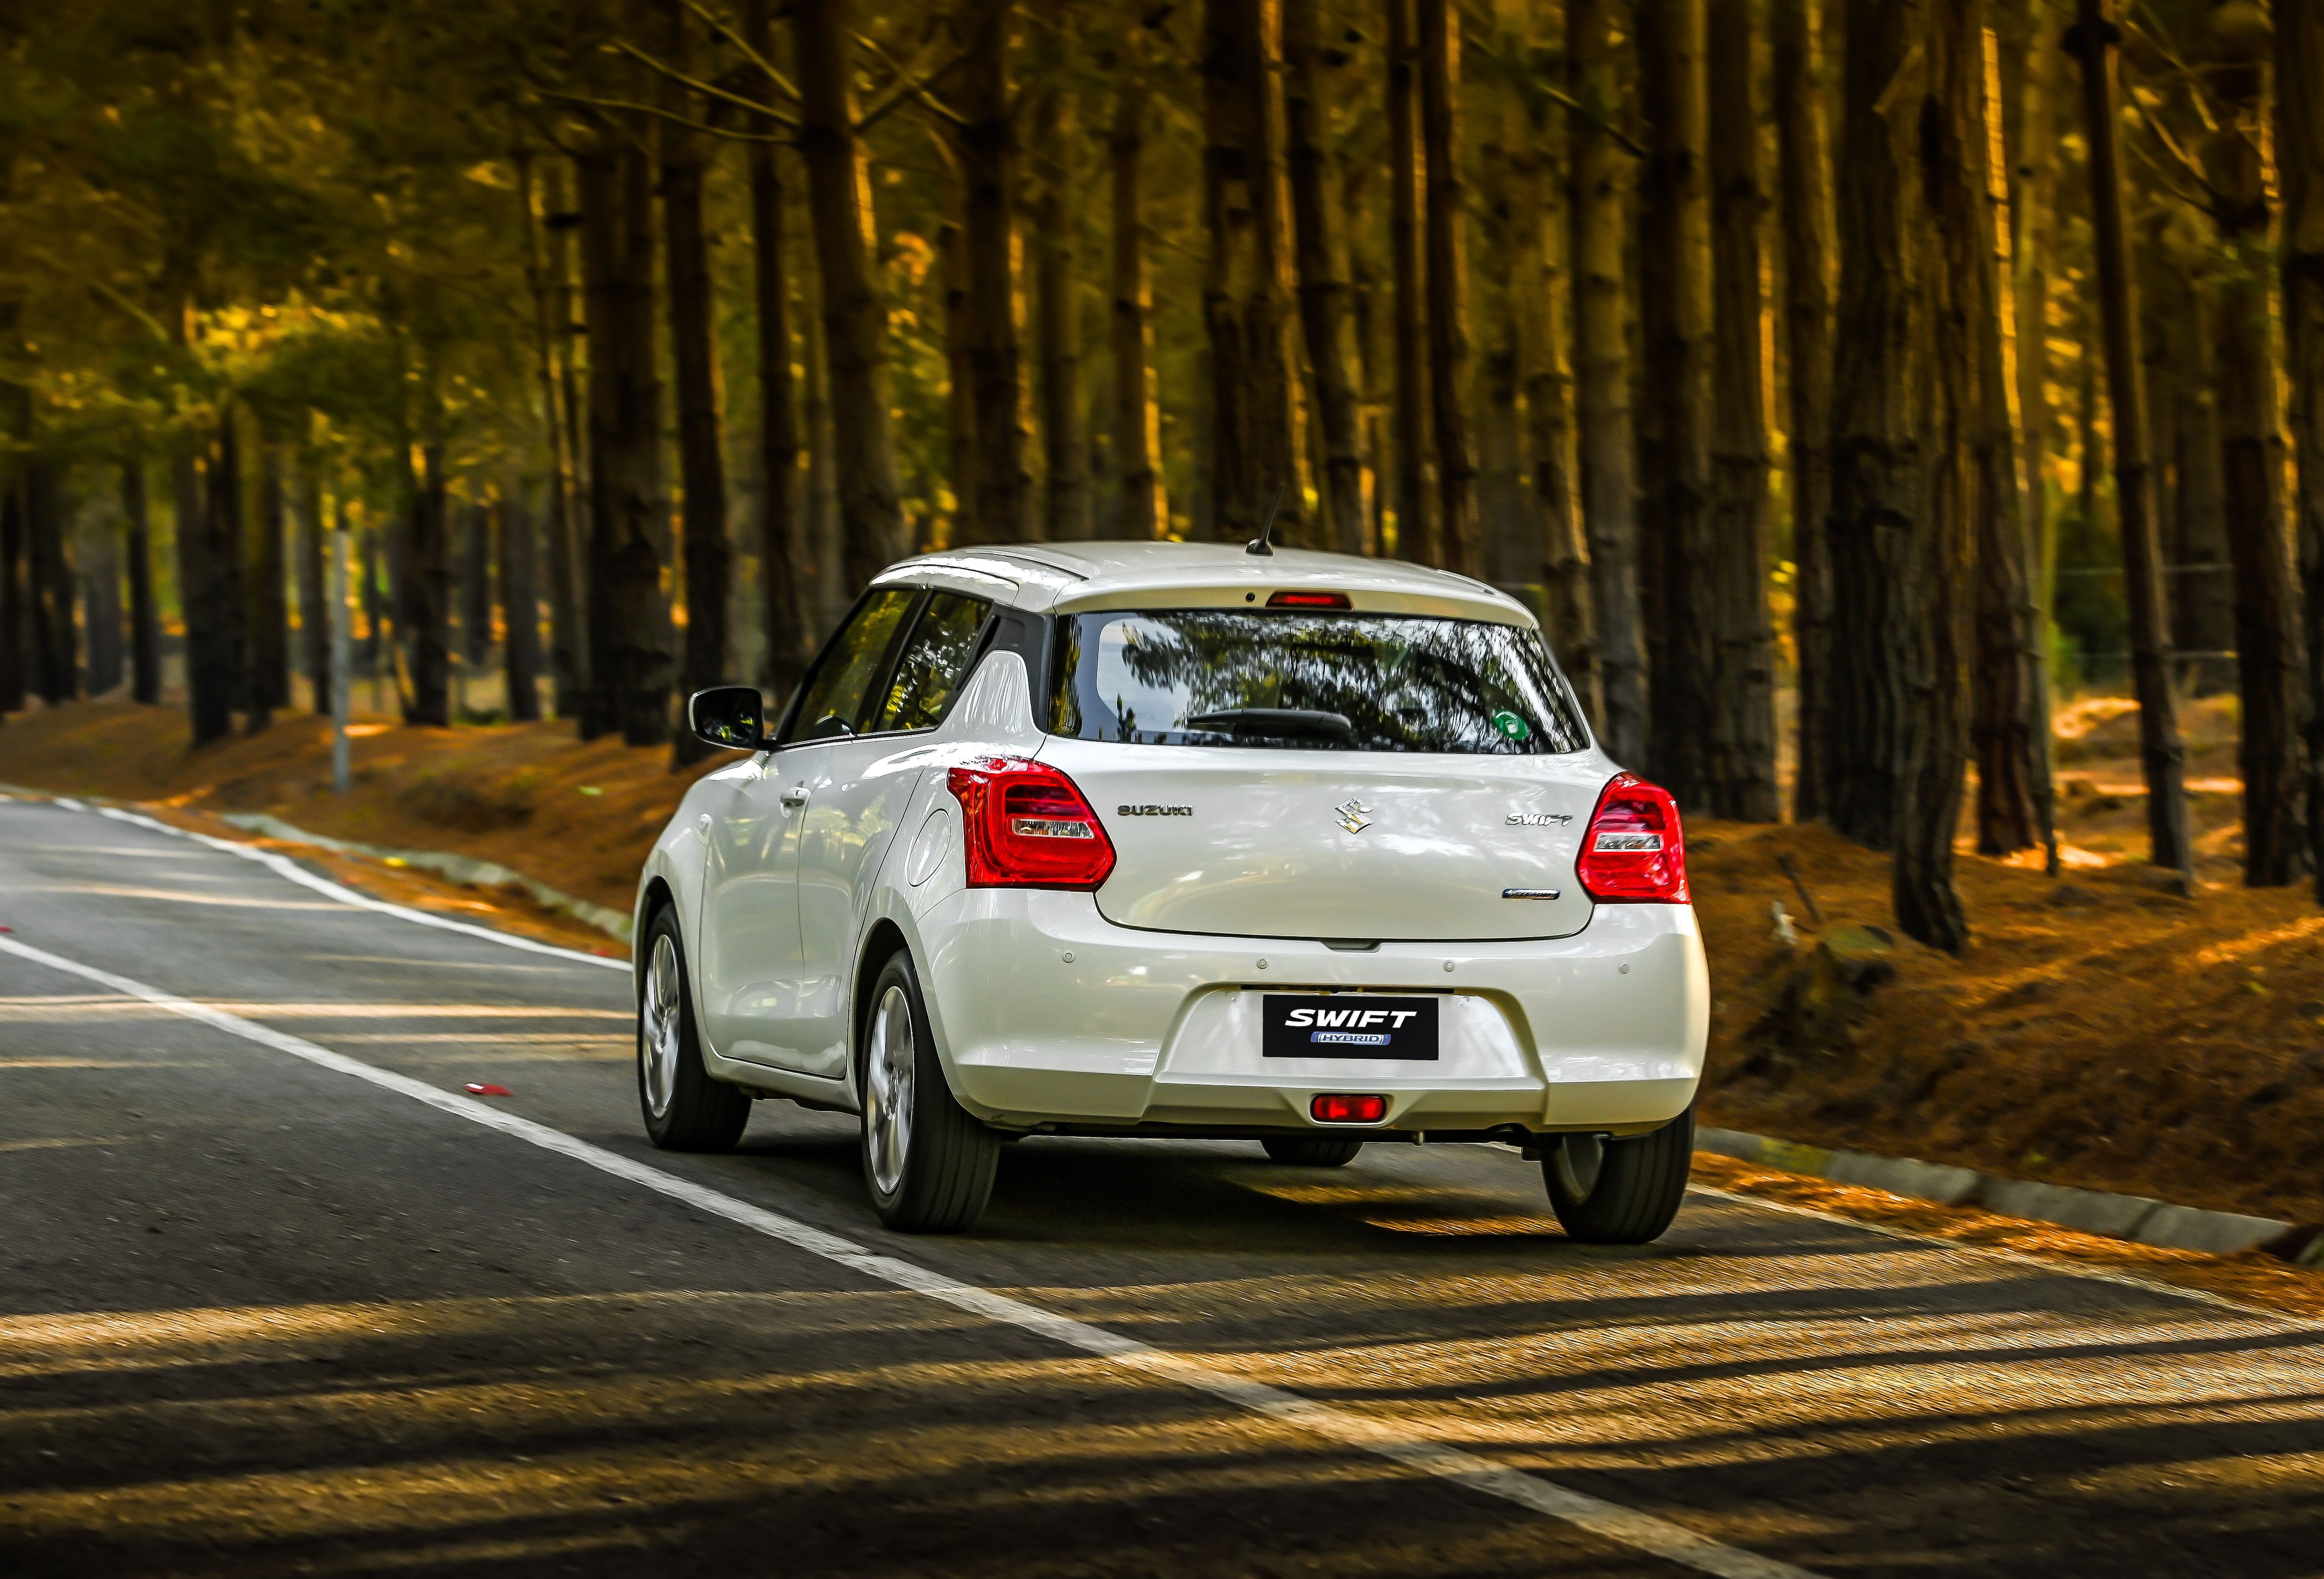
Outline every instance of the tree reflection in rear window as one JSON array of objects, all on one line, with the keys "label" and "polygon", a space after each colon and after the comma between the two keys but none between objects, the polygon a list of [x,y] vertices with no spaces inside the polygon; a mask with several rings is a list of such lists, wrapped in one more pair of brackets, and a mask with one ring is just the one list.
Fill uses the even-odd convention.
[{"label": "tree reflection in rear window", "polygon": [[1084,739],[1148,744],[1497,755],[1560,754],[1582,749],[1589,742],[1574,698],[1536,631],[1480,621],[1375,614],[1199,609],[1091,613],[1061,617],[1051,732]]}]

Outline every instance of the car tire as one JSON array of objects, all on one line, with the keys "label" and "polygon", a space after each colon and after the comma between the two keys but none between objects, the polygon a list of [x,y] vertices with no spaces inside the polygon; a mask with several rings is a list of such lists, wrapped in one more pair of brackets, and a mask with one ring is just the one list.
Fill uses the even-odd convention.
[{"label": "car tire", "polygon": [[1323,1136],[1285,1135],[1266,1137],[1261,1143],[1268,1157],[1277,1163],[1295,1166],[1335,1167],[1345,1165],[1358,1155],[1364,1143],[1359,1140]]},{"label": "car tire", "polygon": [[1565,1135],[1543,1154],[1542,1168],[1554,1212],[1569,1237],[1584,1244],[1637,1244],[1655,1240],[1671,1225],[1683,1200],[1691,1168],[1694,1125],[1692,1106],[1669,1124],[1647,1135],[1618,1140],[1595,1135]]},{"label": "car tire", "polygon": [[649,924],[643,941],[646,967],[639,975],[637,1069],[641,1108],[649,1137],[659,1150],[721,1153],[732,1149],[743,1133],[752,1104],[742,1091],[710,1076],[703,1063],[683,945],[674,911],[664,905]]},{"label": "car tire", "polygon": [[963,1107],[953,1095],[936,1050],[915,969],[908,953],[899,950],[886,961],[872,981],[861,1028],[858,1073],[862,1096],[862,1153],[867,1187],[881,1219],[890,1228],[915,1233],[959,1233],[974,1226],[990,1198],[997,1170],[1001,1138]]}]

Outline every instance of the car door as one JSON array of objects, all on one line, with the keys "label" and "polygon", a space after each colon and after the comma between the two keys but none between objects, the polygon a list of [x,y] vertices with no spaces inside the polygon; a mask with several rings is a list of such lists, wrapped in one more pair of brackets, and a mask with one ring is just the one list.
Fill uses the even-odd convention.
[{"label": "car door", "polygon": [[807,1069],[832,1079],[844,1075],[850,1045],[849,1007],[855,952],[867,915],[870,886],[931,755],[915,738],[940,723],[967,672],[990,612],[984,601],[950,591],[934,591],[918,609],[858,738],[835,741],[816,750],[801,831],[798,892],[800,909],[802,1042],[808,1050]]},{"label": "car door", "polygon": [[713,1049],[725,1056],[797,1070],[811,1067],[800,996],[802,969],[798,887],[801,826],[812,780],[822,773],[821,757],[855,732],[920,596],[917,589],[890,587],[868,592],[819,656],[782,724],[776,747],[758,758],[758,773],[736,779],[726,805],[714,812],[706,842],[703,913],[696,945],[703,1025]]}]

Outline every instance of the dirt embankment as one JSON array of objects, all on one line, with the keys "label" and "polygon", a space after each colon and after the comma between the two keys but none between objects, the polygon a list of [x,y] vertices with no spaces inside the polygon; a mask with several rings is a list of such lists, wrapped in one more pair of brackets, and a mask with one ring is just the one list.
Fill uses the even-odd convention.
[{"label": "dirt embankment", "polygon": [[[1813,826],[1693,824],[1691,868],[1709,944],[1714,987],[1713,1050],[1704,1121],[1818,1143],[1965,1163],[1992,1171],[2324,1223],[2324,923],[2308,889],[2241,889],[2230,711],[2215,702],[2190,710],[2204,887],[2191,901],[2159,890],[2144,879],[2139,776],[2127,751],[2136,721],[2116,705],[2088,703],[2061,716],[2067,869],[2055,880],[2027,866],[1960,855],[1960,884],[1977,941],[1960,960],[1897,940],[1886,949],[1848,929],[1889,925],[1887,861]],[[326,729],[309,717],[285,718],[263,735],[189,753],[183,713],[101,702],[16,718],[0,730],[0,781],[205,812],[266,812],[312,831],[378,845],[448,849],[493,860],[597,903],[625,909],[643,853],[698,769],[672,775],[667,750],[576,742],[567,723],[420,730],[374,719],[354,742],[355,786],[346,798],[329,792]],[[1795,946],[1776,940],[1769,906],[1780,900],[1794,922]],[[1823,916],[1814,923],[1777,858],[1787,857]]]}]

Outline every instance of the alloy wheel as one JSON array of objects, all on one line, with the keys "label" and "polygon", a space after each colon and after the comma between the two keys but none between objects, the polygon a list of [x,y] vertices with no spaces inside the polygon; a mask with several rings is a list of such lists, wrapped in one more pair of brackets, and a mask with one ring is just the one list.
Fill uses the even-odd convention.
[{"label": "alloy wheel", "polygon": [[668,1114],[675,1093],[680,1058],[680,984],[676,950],[672,940],[666,934],[656,937],[643,1001],[641,1053],[647,1106],[657,1119]]},{"label": "alloy wheel", "polygon": [[900,1184],[910,1144],[918,1057],[908,1000],[901,986],[890,986],[874,1010],[867,1061],[865,1127],[872,1182],[882,1196],[892,1194]]}]

